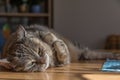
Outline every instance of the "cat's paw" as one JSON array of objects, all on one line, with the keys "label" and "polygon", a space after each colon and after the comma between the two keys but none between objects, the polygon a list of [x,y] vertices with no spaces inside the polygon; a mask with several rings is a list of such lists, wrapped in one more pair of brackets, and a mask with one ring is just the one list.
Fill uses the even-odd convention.
[{"label": "cat's paw", "polygon": [[53,44],[55,52],[56,52],[58,61],[63,62],[64,64],[64,62],[69,55],[69,51],[67,45],[61,40],[57,40],[57,41],[53,43],[55,44]]}]

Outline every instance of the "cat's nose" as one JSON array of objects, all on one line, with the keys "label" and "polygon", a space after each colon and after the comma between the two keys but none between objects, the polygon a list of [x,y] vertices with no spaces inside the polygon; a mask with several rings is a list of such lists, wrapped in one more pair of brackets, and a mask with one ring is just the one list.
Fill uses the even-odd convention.
[{"label": "cat's nose", "polygon": [[45,64],[45,59],[43,57],[39,57],[41,58],[37,59],[37,63],[44,64]]}]

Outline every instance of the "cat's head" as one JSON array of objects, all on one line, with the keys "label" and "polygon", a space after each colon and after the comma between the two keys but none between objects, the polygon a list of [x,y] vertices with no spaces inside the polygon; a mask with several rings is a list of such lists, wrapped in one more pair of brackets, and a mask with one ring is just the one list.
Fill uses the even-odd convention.
[{"label": "cat's head", "polygon": [[[37,34],[27,31],[26,31],[24,27],[20,25],[19,27],[18,25],[18,27],[14,34],[15,36],[12,37],[15,38],[11,47],[11,48],[16,45],[17,46],[21,46],[22,45],[30,50],[31,48],[34,52],[32,53],[36,52],[37,54],[39,45],[39,39],[37,38]],[[14,49],[18,49],[20,47],[14,47]]]},{"label": "cat's head", "polygon": [[[40,43],[41,40],[37,37],[39,35],[35,32],[33,33],[30,31],[26,31],[24,27],[23,26],[19,26],[15,33],[14,32],[13,40],[14,40],[12,44],[8,45],[9,47],[7,48],[10,48],[6,50],[8,50],[7,53],[8,51],[7,55],[8,54],[7,58],[9,62],[10,61],[13,66],[13,69],[16,71],[42,71],[46,69],[47,68],[49,63],[45,63],[46,58],[47,58],[49,57],[45,54],[44,53],[44,52],[42,48],[41,46],[40,48],[41,43],[40,45],[41,41]],[[47,57],[45,57],[46,55]],[[47,67],[46,66],[47,64]]]}]

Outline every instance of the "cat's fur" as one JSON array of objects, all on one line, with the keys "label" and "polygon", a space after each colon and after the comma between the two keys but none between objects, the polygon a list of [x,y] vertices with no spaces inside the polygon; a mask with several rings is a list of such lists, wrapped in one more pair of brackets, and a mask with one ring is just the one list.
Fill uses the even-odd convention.
[{"label": "cat's fur", "polygon": [[18,26],[18,29],[12,34],[11,35],[6,43],[4,47],[3,54],[2,58],[3,57],[6,57],[7,59],[12,65],[14,71],[25,71],[30,72],[39,71],[43,71],[47,69],[48,67],[63,66],[70,63],[71,62],[77,61],[80,59],[102,59],[111,58],[118,59],[119,57],[119,55],[111,53],[102,52],[100,53],[93,51],[92,51],[88,49],[80,49],[75,46],[68,40],[63,37],[52,30],[46,27],[38,25],[33,25],[29,26],[25,26],[25,28],[22,26]]}]

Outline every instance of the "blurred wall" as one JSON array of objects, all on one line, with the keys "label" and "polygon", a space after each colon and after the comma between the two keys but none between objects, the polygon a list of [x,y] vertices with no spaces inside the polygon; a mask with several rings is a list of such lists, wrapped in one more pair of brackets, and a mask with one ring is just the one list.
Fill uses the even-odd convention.
[{"label": "blurred wall", "polygon": [[54,24],[55,30],[72,40],[74,40],[78,41],[82,45],[87,46],[92,49],[98,49],[103,48],[105,41],[106,37],[111,34],[120,34],[120,0],[54,0]]}]

